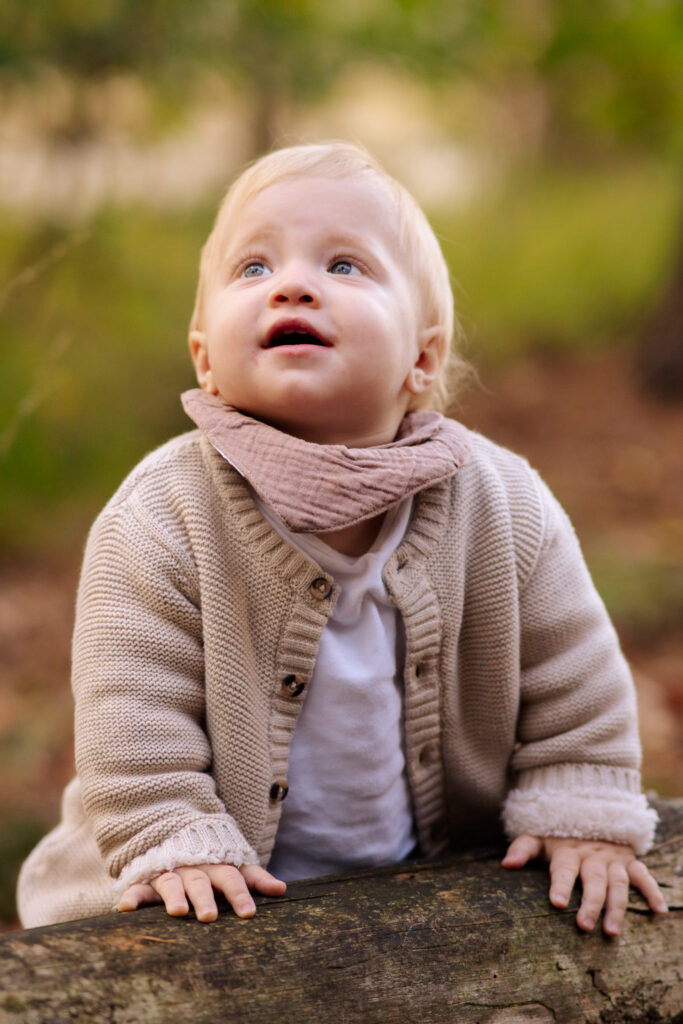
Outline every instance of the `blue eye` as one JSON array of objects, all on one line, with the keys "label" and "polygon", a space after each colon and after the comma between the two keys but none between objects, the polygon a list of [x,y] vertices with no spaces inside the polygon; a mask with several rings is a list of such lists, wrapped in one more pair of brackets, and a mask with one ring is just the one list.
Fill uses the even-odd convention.
[{"label": "blue eye", "polygon": [[270,269],[261,261],[255,260],[245,266],[242,271],[241,276],[245,278],[254,278],[264,276],[271,273]]},{"label": "blue eye", "polygon": [[361,273],[358,267],[348,260],[341,259],[336,261],[330,266],[329,271],[330,273],[344,276],[348,276]]}]

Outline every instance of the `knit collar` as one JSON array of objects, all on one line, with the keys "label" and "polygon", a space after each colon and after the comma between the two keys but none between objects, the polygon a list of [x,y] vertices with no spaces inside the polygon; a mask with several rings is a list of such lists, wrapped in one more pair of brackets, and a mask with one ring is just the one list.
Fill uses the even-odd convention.
[{"label": "knit collar", "polygon": [[240,412],[217,396],[198,388],[183,392],[182,403],[186,413],[203,432],[216,450],[242,474],[288,529],[295,533],[325,533],[354,525],[388,510],[424,488],[447,479],[469,460],[470,448],[467,428],[435,412],[418,412],[407,415],[402,422],[396,440],[386,444],[363,448],[317,444],[294,437]]}]

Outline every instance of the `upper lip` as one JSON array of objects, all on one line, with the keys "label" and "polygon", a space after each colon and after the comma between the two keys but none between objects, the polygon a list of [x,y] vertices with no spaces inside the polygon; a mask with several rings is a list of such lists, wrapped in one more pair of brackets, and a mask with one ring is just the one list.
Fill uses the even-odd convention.
[{"label": "upper lip", "polygon": [[263,347],[268,348],[272,346],[276,338],[284,334],[305,334],[310,336],[315,339],[321,345],[327,347],[331,346],[332,342],[324,336],[306,320],[302,318],[286,318],[277,321],[268,331],[266,335]]}]

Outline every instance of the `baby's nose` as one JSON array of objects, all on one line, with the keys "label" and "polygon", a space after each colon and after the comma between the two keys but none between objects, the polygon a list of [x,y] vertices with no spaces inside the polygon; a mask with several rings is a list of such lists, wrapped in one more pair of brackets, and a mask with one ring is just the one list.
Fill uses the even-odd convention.
[{"label": "baby's nose", "polygon": [[282,303],[290,301],[297,301],[307,303],[311,303],[314,301],[312,295],[303,290],[300,294],[296,291],[292,292],[291,290],[281,290],[274,294],[273,299],[276,303]]},{"label": "baby's nose", "polygon": [[271,294],[271,301],[274,305],[289,302],[316,305],[319,301],[319,291],[312,280],[311,275],[293,268],[290,272],[279,275]]}]

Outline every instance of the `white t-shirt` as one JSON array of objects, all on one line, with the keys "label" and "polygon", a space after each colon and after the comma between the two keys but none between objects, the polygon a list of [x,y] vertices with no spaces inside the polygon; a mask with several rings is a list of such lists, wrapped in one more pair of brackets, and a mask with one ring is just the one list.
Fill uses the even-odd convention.
[{"label": "white t-shirt", "polygon": [[256,498],[260,511],[282,537],[332,575],[341,588],[336,607],[324,629],[313,675],[298,719],[290,751],[287,792],[269,870],[284,881],[395,862],[405,859],[417,843],[403,750],[402,640],[397,609],[390,601],[382,579],[383,567],[406,533],[412,506],[410,498],[388,512],[375,543],[366,554],[356,559],[337,552],[315,536],[290,533],[261,500]]}]

